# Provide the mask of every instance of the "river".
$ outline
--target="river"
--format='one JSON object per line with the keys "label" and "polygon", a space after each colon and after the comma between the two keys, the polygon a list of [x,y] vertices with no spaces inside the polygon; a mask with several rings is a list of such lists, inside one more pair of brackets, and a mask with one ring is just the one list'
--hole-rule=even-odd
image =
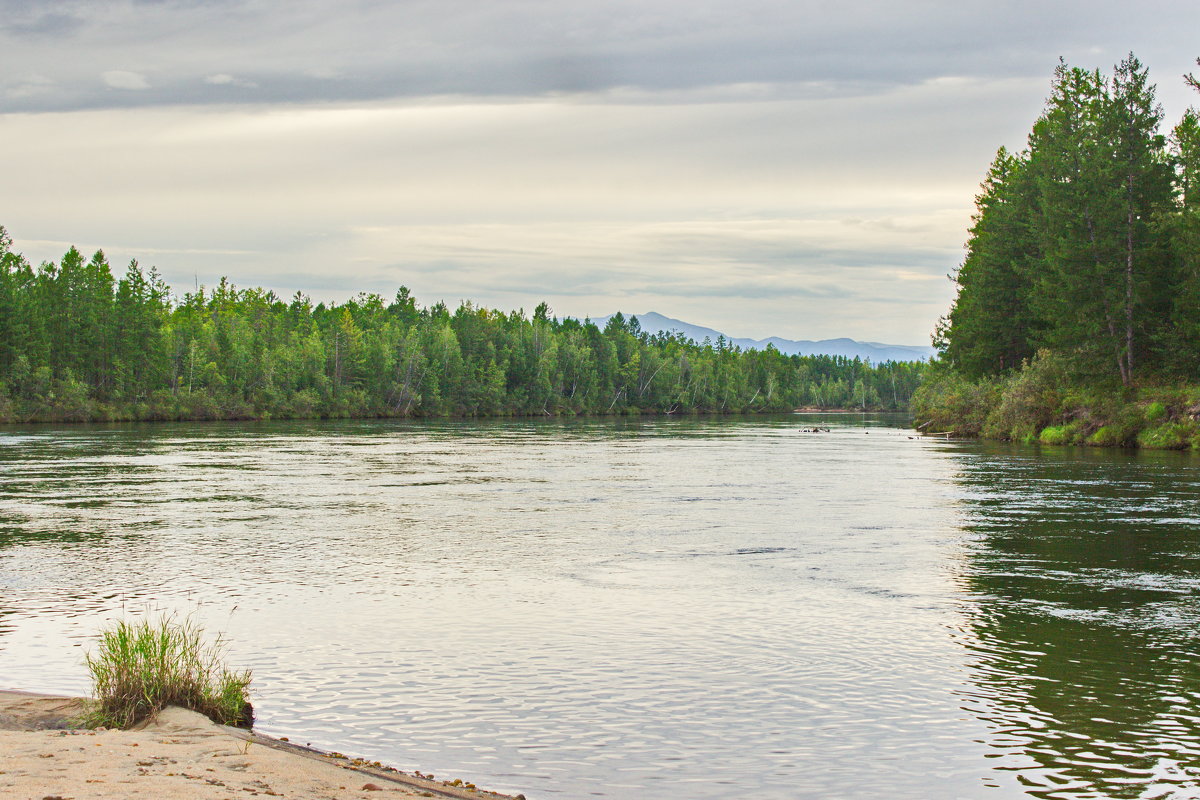
{"label": "river", "polygon": [[1200,458],[1182,455],[916,439],[896,416],[815,415],[753,418],[410,422],[349,421],[0,428],[0,687],[83,694],[90,688],[81,657],[101,628],[118,618],[172,612],[225,635],[232,665],[251,669],[260,730],[296,741],[538,798],[998,798],[1194,798],[1200,795]]}

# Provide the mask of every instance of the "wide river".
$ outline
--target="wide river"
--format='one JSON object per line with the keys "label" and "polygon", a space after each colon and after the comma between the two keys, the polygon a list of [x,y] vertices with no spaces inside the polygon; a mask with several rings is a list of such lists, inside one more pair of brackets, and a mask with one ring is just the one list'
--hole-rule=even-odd
{"label": "wide river", "polygon": [[172,611],[228,638],[230,663],[254,670],[253,697],[263,732],[539,799],[643,798],[1197,798],[1200,790],[1200,459],[1189,456],[914,439],[901,418],[830,415],[767,418],[403,423],[369,421],[0,428],[0,687],[85,694],[90,685],[81,659],[99,630],[117,618]]}

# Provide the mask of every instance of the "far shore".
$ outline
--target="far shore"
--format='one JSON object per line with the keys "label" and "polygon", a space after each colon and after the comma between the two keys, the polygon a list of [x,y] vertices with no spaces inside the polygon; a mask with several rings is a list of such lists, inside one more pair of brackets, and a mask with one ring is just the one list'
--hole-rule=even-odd
{"label": "far shore", "polygon": [[404,773],[376,762],[329,753],[244,730],[218,725],[196,712],[172,706],[130,730],[73,728],[73,721],[85,710],[87,700],[11,690],[0,691],[0,797],[123,800],[132,797],[151,797],[163,800],[220,800],[253,796],[331,800],[398,797],[438,797],[462,800],[523,800],[523,794],[514,797],[477,789],[460,779],[456,781],[437,780],[431,775]]}
{"label": "far shore", "polygon": [[148,425],[153,426],[183,423],[274,422],[317,422],[359,420],[410,422],[525,420],[606,420],[668,418],[718,418],[738,416],[774,416],[800,413],[851,414],[908,414],[907,408],[816,407],[808,406],[786,409],[690,410],[686,411],[638,409],[607,413],[589,412],[470,414],[399,414],[377,413],[351,414],[282,414],[239,412],[226,414],[157,416],[141,417],[121,411],[114,413],[82,415],[36,414],[19,418],[0,405],[0,431],[21,429],[29,426],[64,425]]}

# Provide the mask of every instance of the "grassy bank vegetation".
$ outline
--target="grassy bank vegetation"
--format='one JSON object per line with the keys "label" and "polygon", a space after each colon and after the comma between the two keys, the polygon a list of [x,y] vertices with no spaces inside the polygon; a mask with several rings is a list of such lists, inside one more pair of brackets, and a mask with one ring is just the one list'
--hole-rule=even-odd
{"label": "grassy bank vegetation", "polygon": [[915,426],[927,432],[951,432],[956,435],[1060,445],[1114,446],[1200,450],[1200,386],[1181,383],[1126,387],[1077,373],[1069,356],[1042,351],[1020,369],[972,380],[944,367],[933,370],[911,399]]}
{"label": "grassy bank vegetation", "polygon": [[179,706],[200,712],[221,724],[252,727],[253,710],[247,699],[251,673],[230,671],[223,664],[224,650],[220,639],[206,643],[201,629],[189,621],[177,622],[169,618],[133,622],[120,621],[100,634],[97,652],[86,657],[86,664],[93,680],[94,707],[84,721],[94,727],[128,728],[168,706]]}

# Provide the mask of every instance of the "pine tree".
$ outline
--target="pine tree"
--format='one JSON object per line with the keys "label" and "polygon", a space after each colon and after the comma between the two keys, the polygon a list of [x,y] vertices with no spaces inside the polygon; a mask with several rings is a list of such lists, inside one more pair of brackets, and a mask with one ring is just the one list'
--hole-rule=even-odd
{"label": "pine tree", "polygon": [[1000,148],[976,199],[977,212],[973,219],[965,261],[953,277],[959,289],[954,306],[940,325],[937,342],[943,357],[964,374],[973,377],[998,373],[1018,366],[1032,354],[1037,323],[1031,304],[1032,274],[1039,252],[1031,231],[1031,216],[1033,209],[1032,187],[1028,178],[1025,159]]}

